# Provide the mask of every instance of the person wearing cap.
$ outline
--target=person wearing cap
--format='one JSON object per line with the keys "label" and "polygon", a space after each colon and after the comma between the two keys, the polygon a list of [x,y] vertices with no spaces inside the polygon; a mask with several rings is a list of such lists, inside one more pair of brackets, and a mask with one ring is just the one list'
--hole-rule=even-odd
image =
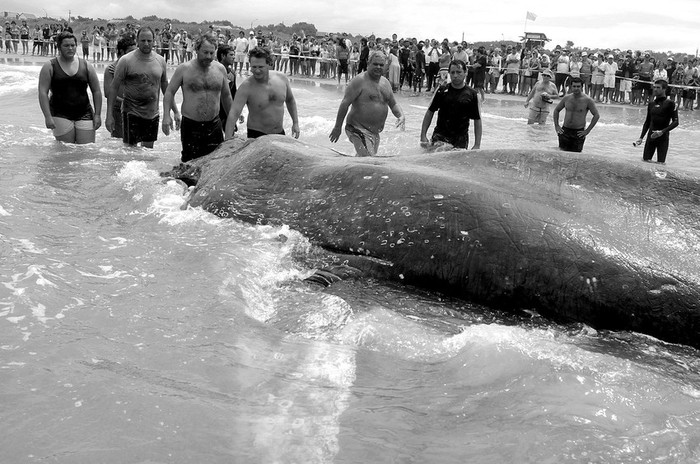
{"label": "person wearing cap", "polygon": [[619,89],[619,96],[618,101],[623,104],[631,103],[632,79],[637,72],[636,65],[631,53],[628,53],[625,58],[621,63],[620,67],[620,71],[622,79],[620,80]]}
{"label": "person wearing cap", "polygon": [[592,62],[593,72],[591,84],[591,97],[598,103],[602,102],[603,92],[603,88],[605,73],[603,68],[604,60],[602,53],[594,53],[592,56]]}
{"label": "person wearing cap", "polygon": [[[676,65],[675,61],[672,57],[668,57],[666,63],[666,68],[668,79],[669,84],[671,84],[672,78],[674,73],[676,69]],[[667,96],[671,96],[672,92],[672,89],[670,85],[667,89]]]}
{"label": "person wearing cap", "polygon": [[643,161],[647,162],[651,162],[655,151],[658,163],[664,164],[668,150],[669,144],[669,132],[679,125],[678,116],[677,105],[666,96],[666,90],[668,86],[668,82],[664,80],[659,80],[654,82],[653,87],[653,101],[649,103],[645,120],[640,137],[635,145],[640,145],[648,133],[644,146],[643,157]]}
{"label": "person wearing cap", "polygon": [[607,57],[607,61],[602,64],[602,69],[604,73],[603,85],[604,89],[603,99],[604,97],[604,103],[610,103],[614,102],[615,83],[618,66],[614,59],[615,58],[611,53]]}
{"label": "person wearing cap", "polygon": [[549,113],[549,106],[552,102],[552,99],[558,97],[558,90],[552,81],[553,77],[553,72],[549,69],[545,69],[541,71],[542,80],[536,83],[526,98],[524,105],[527,109],[529,106],[528,124],[532,124],[537,123],[541,125],[545,124]]}
{"label": "person wearing cap", "polygon": [[[559,143],[559,148],[564,151],[577,152],[581,152],[586,138],[599,119],[599,113],[593,99],[582,92],[583,88],[583,81],[579,78],[572,78],[570,81],[570,87],[571,93],[562,98],[553,113],[553,118],[555,129],[558,135]],[[565,112],[563,125],[559,125],[559,114],[564,108]],[[588,126],[586,128],[586,117],[590,111],[592,118]]]}
{"label": "person wearing cap", "polygon": [[591,84],[593,69],[593,64],[586,51],[581,52],[580,69],[580,76],[584,83],[584,92],[588,94],[592,93],[591,92]]}
{"label": "person wearing cap", "polygon": [[570,69],[570,60],[567,50],[555,50],[555,58],[553,63],[555,70],[555,78],[554,82],[558,92],[559,92],[559,96],[563,96],[566,91],[566,81],[569,75]]}

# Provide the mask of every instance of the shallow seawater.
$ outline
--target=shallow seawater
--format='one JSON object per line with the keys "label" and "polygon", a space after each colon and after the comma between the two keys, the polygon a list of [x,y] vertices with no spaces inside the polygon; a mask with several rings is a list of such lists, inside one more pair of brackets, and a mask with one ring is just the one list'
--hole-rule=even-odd
{"label": "shallow seawater", "polygon": [[[640,334],[599,332],[584,325],[561,326],[544,321],[534,312],[510,315],[427,292],[367,279],[344,281],[323,290],[302,281],[314,271],[305,262],[311,246],[301,235],[285,227],[260,227],[215,217],[198,209],[184,208],[188,192],[179,184],[158,176],[179,161],[178,135],[160,136],[154,150],[128,149],[101,130],[95,145],[75,146],[56,143],[44,126],[35,95],[39,66],[0,64],[0,170],[3,190],[0,207],[0,462],[116,463],[133,462],[192,463],[500,463],[631,462],[693,463],[700,461],[700,363],[697,350],[663,343]],[[552,148],[557,145],[552,126],[528,127],[521,101],[487,98],[484,107],[484,148]],[[630,145],[638,136],[644,114],[638,108],[602,107],[602,120],[587,139],[585,153],[638,163],[642,153]],[[304,140],[326,146],[342,91],[333,85],[294,83]],[[429,99],[423,96],[400,95],[399,100],[408,116],[405,133],[388,124],[382,136],[381,157],[417,153],[420,123]],[[700,129],[696,116],[681,113],[681,127],[673,132],[667,168],[700,176],[700,163],[694,155]],[[352,147],[343,136],[334,149],[350,154]]]}

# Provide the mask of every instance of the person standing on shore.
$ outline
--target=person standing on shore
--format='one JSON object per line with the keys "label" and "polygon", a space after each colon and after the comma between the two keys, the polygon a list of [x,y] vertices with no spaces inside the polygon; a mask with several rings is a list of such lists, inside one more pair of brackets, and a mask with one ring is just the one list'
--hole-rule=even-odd
{"label": "person standing on shore", "polygon": [[[117,64],[108,100],[106,127],[111,133],[115,126],[113,111],[119,89],[123,86],[124,99],[122,105],[123,131],[123,142],[134,147],[140,142],[143,147],[152,148],[157,137],[159,125],[159,100],[161,92],[165,93],[168,84],[165,58],[153,51],[154,34],[150,27],[142,27],[137,34],[137,49],[121,58]],[[175,106],[173,112],[180,114]]]}
{"label": "person standing on shore", "polygon": [[[596,124],[599,118],[599,114],[596,106],[594,100],[582,92],[583,86],[583,82],[580,77],[570,79],[570,85],[571,93],[563,97],[555,109],[553,115],[554,124],[559,140],[559,148],[565,151],[576,152],[581,152],[585,141],[585,138],[590,132]],[[566,109],[563,126],[559,126],[559,114],[562,109]],[[589,111],[592,115],[591,123],[586,127],[586,117]]]}
{"label": "person standing on shore", "polygon": [[[46,128],[52,129],[56,139],[64,142],[81,144],[95,142],[95,133],[101,124],[102,94],[96,72],[88,62],[75,56],[77,49],[77,39],[72,33],[62,32],[57,37],[59,56],[44,64],[40,72],[38,89],[39,104],[45,119]],[[87,93],[88,86],[91,90],[94,106],[94,112]]]}
{"label": "person standing on shore", "polygon": [[380,133],[384,128],[389,108],[397,118],[397,127],[403,128],[405,123],[405,117],[392,92],[391,84],[383,75],[386,59],[384,53],[380,51],[373,51],[369,57],[367,71],[353,79],[346,88],[344,96],[337,113],[336,123],[328,138],[333,144],[339,140],[344,119],[350,110],[345,128],[348,138],[354,145],[357,156],[376,156],[380,141]]}
{"label": "person standing on shore", "polygon": [[180,129],[182,148],[181,162],[186,162],[206,155],[214,151],[223,141],[222,123],[219,116],[221,105],[228,114],[232,103],[226,67],[215,60],[217,38],[210,34],[204,34],[196,40],[195,49],[196,55],[194,59],[180,65],[176,69],[164,94],[162,130],[168,136],[173,127],[173,121],[170,114],[172,108],[176,106],[174,102],[174,96],[181,87],[183,96],[181,110],[182,118],[175,112],[175,128]]}
{"label": "person standing on shore", "polygon": [[658,163],[664,164],[668,150],[669,144],[669,132],[677,127],[679,123],[677,106],[674,101],[668,98],[666,94],[666,90],[668,86],[668,82],[664,80],[658,80],[653,84],[652,93],[653,100],[649,103],[645,120],[640,137],[635,145],[640,145],[644,139],[645,135],[649,134],[644,145],[643,161],[650,163],[655,151]]}

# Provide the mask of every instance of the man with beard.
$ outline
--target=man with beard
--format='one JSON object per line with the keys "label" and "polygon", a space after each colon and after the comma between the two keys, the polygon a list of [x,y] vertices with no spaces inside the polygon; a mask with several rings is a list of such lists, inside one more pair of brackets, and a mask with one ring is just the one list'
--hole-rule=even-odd
{"label": "man with beard", "polygon": [[288,79],[283,73],[271,70],[274,61],[270,51],[264,48],[257,47],[250,51],[250,64],[252,76],[245,80],[237,90],[225,127],[225,138],[228,139],[232,137],[239,117],[244,106],[248,106],[247,133],[247,138],[256,138],[264,135],[273,134],[285,135],[283,124],[285,103],[292,120],[292,134],[294,138],[299,138],[299,128],[296,102]]}
{"label": "man with beard", "polygon": [[183,96],[181,109],[182,117],[181,122],[179,114],[175,113],[175,128],[180,130],[182,147],[181,161],[185,162],[212,153],[223,141],[222,123],[219,116],[221,105],[227,113],[232,104],[227,71],[221,63],[215,61],[217,38],[208,32],[197,39],[195,45],[196,57],[189,61],[178,66],[164,94],[162,130],[168,136],[174,125],[170,113],[174,106],[174,96],[181,87]]}
{"label": "man with beard", "polygon": [[[139,143],[144,147],[152,148],[158,134],[159,116],[159,104],[160,92],[165,93],[168,85],[165,59],[153,50],[154,34],[150,27],[142,27],[137,34],[137,49],[125,55],[118,61],[108,98],[108,102],[106,118],[106,127],[111,133],[114,129],[115,123],[112,111],[121,87],[123,91],[122,114],[123,126],[123,142],[133,147]],[[174,113],[179,114],[178,110],[174,107]]]}
{"label": "man with beard", "polygon": [[383,130],[389,108],[397,118],[397,127],[403,128],[405,123],[405,117],[400,106],[395,100],[390,83],[383,75],[386,59],[384,53],[380,51],[372,51],[369,56],[367,71],[354,78],[346,88],[344,96],[337,113],[336,123],[329,137],[332,144],[339,140],[345,115],[350,111],[345,128],[348,138],[353,144],[358,156],[373,156],[377,154],[380,138],[379,134]]}

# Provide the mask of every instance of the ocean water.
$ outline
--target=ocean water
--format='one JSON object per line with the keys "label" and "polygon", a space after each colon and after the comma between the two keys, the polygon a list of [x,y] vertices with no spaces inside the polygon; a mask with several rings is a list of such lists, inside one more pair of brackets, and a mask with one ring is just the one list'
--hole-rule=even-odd
{"label": "ocean water", "polygon": [[[314,271],[304,262],[311,246],[301,235],[285,227],[261,227],[217,218],[198,209],[184,208],[188,192],[158,175],[179,161],[179,135],[160,136],[154,150],[128,149],[101,129],[94,145],[76,146],[57,143],[43,125],[36,94],[39,64],[0,62],[0,446],[1,463],[570,463],[700,463],[700,358],[697,350],[630,333],[599,332],[587,326],[550,324],[531,311],[510,315],[427,292],[367,279],[344,281],[323,290],[302,281]],[[482,148],[515,147],[549,150],[557,145],[552,126],[528,127],[521,100],[486,98]],[[641,149],[632,148],[645,115],[636,107],[601,107],[602,120],[587,139],[585,153],[640,163]],[[295,82],[302,138],[326,146],[342,93],[335,85]],[[387,125],[379,156],[418,152],[418,134],[428,97],[403,95],[398,98],[407,114],[406,132]],[[700,176],[700,161],[696,156],[700,125],[695,114],[681,113],[681,127],[673,132],[667,168]],[[353,146],[343,136],[334,149],[350,154]]]}

